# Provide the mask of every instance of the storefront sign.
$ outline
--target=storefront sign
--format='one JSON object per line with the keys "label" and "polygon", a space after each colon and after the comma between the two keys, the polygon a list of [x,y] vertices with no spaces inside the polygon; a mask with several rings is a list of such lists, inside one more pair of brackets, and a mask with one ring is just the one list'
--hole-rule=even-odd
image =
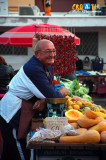
{"label": "storefront sign", "polygon": [[74,9],[79,10],[83,10],[81,9],[87,10],[91,10],[89,9],[95,10],[93,9],[97,10],[95,9],[99,8],[99,4],[94,4],[86,3],[84,4],[73,4],[72,9],[72,10],[76,10]]}

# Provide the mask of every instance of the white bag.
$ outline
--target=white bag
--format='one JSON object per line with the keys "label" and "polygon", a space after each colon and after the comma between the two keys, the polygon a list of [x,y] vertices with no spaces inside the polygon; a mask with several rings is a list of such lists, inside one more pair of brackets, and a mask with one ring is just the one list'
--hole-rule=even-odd
{"label": "white bag", "polygon": [[87,70],[85,71],[90,70],[92,69],[92,61],[88,58],[90,57],[85,57],[83,61],[83,70]]}

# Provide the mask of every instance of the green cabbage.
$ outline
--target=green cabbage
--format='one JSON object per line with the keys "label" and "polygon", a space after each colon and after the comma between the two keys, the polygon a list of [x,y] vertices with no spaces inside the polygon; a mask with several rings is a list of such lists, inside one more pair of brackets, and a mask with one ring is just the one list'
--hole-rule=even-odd
{"label": "green cabbage", "polygon": [[76,80],[76,79],[72,81],[70,80],[64,79],[66,78],[61,78],[60,83],[64,84],[65,86],[69,91],[69,96],[71,97],[76,96],[80,96],[78,97],[84,98],[89,100],[93,100],[92,99],[88,94],[89,94],[89,88],[84,87],[83,85],[78,82],[78,80]]}

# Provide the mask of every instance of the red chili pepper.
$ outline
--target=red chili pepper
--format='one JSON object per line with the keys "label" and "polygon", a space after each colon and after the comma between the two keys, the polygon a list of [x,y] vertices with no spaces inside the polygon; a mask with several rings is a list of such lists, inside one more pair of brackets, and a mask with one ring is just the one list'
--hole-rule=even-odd
{"label": "red chili pepper", "polygon": [[54,70],[56,74],[57,70],[58,70],[60,76],[62,76],[66,74],[66,73],[70,73],[70,74],[76,71],[76,67],[77,53],[76,49],[75,40],[74,42],[75,37],[68,36],[56,35],[44,35],[41,33],[37,33],[36,36],[39,40],[44,38],[47,39],[51,40],[54,44],[56,48],[57,52],[56,60],[54,64]]}

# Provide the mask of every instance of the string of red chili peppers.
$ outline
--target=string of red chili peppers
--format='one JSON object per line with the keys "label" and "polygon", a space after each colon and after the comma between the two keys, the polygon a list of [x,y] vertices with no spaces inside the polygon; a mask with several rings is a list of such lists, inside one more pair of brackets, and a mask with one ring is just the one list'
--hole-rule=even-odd
{"label": "string of red chili peppers", "polygon": [[36,39],[37,37],[39,41],[41,39],[46,39],[51,40],[54,44],[56,48],[57,54],[56,60],[54,64],[54,73],[57,73],[58,70],[60,76],[64,76],[66,73],[70,74],[75,72],[76,70],[76,64],[77,56],[76,45],[74,39],[75,38],[70,36],[54,35],[45,35],[41,33],[37,33],[36,35]]}

